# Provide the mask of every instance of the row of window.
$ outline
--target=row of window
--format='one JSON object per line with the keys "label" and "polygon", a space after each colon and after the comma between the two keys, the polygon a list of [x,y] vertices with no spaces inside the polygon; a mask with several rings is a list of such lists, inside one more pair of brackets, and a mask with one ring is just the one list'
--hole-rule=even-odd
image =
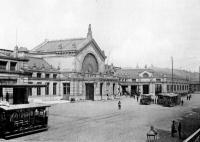
{"label": "row of window", "polygon": [[[119,81],[125,81],[126,83],[127,79],[119,79]],[[156,82],[161,82],[161,79],[156,79]],[[132,82],[136,82],[136,79],[132,79]]]}
{"label": "row of window", "polygon": [[[70,83],[63,83],[63,95],[70,94]],[[49,95],[50,84],[48,81],[46,84],[47,86],[45,88],[45,95]],[[56,95],[57,93],[57,83],[53,83],[53,95]],[[37,87],[37,93],[36,91],[38,97],[39,96],[41,95],[41,88],[39,87]],[[32,88],[30,88],[29,91],[29,95],[32,96]],[[43,84],[41,82],[37,82],[37,84]]]}
{"label": "row of window", "polygon": [[187,90],[189,90],[189,86],[187,85],[173,85],[173,87],[172,89],[172,85],[167,85],[167,90],[169,91],[173,89],[173,92],[174,91]]}
{"label": "row of window", "polygon": [[[42,73],[37,73],[36,77],[38,78],[42,78]],[[45,73],[45,78],[50,78],[50,74],[48,72],[46,75]],[[57,74],[53,74],[53,78],[57,78]]]}
{"label": "row of window", "polygon": [[[6,70],[7,68],[8,61],[0,61],[0,70]],[[10,62],[10,68],[9,66],[10,70],[11,71],[15,71],[16,70],[17,62]]]}

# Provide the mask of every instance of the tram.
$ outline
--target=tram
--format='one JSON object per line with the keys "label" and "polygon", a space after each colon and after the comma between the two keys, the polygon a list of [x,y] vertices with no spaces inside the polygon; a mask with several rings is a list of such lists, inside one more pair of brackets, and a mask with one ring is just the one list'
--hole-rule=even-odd
{"label": "tram", "polygon": [[180,104],[181,100],[181,96],[179,94],[171,93],[161,93],[157,95],[158,97],[157,103],[164,106],[168,107],[172,107]]}
{"label": "tram", "polygon": [[13,98],[13,103],[10,104],[5,102],[0,101],[0,136],[1,138],[8,139],[33,133],[43,131],[48,129],[48,119],[49,109],[50,105],[42,104],[30,103],[29,105],[28,98],[28,88],[39,87],[45,87],[41,85],[0,85],[0,88],[13,88],[13,95],[12,100]]}

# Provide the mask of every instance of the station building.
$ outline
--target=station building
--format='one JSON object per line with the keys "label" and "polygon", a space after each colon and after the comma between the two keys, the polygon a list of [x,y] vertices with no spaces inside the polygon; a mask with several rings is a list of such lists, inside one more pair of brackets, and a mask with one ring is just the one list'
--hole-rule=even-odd
{"label": "station building", "polygon": [[116,74],[119,78],[119,83],[121,87],[122,94],[134,94],[139,92],[141,94],[148,94],[157,95],[155,94],[162,93],[171,92],[183,94],[188,92],[189,90],[189,80],[185,78],[179,76],[178,74],[174,74],[173,81],[172,80],[172,75],[169,73],[165,72],[155,69],[146,68],[144,69],[123,69],[117,70]]}
{"label": "station building", "polygon": [[87,36],[84,38],[78,38],[58,40],[46,40],[31,50],[26,50],[28,49],[21,47],[14,50],[18,54],[17,56],[21,58],[28,58],[27,67],[28,68],[24,68],[24,72],[28,72],[28,84],[45,84],[48,86],[45,88],[32,88],[29,93],[30,98],[39,98],[44,100],[48,100],[63,99],[69,100],[73,98],[77,100],[96,100],[107,99],[107,97],[113,98],[113,96],[117,95],[119,86],[118,83],[118,77],[112,72],[107,71],[105,67],[105,61],[106,57],[104,52],[101,49],[95,40],[92,35],[91,25],[89,25],[88,30]]}

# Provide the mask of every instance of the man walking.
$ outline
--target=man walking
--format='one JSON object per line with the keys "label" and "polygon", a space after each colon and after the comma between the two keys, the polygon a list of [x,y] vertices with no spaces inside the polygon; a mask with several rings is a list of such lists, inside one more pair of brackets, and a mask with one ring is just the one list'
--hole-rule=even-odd
{"label": "man walking", "polygon": [[120,111],[121,107],[121,101],[119,101],[118,104],[118,108]]}
{"label": "man walking", "polygon": [[174,133],[176,133],[175,123],[174,119],[172,122],[171,129],[171,136],[174,137]]}
{"label": "man walking", "polygon": [[178,127],[179,140],[180,138],[181,140],[181,133],[182,129],[181,122],[179,122]]}

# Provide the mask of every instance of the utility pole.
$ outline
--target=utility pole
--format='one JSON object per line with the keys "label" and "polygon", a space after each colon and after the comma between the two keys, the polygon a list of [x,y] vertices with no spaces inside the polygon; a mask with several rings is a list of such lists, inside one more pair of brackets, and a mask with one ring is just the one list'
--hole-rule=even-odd
{"label": "utility pole", "polygon": [[198,92],[200,89],[200,65],[199,68],[199,87]]}
{"label": "utility pole", "polygon": [[174,87],[173,84],[173,57],[171,57],[172,67],[172,94],[173,92]]}

